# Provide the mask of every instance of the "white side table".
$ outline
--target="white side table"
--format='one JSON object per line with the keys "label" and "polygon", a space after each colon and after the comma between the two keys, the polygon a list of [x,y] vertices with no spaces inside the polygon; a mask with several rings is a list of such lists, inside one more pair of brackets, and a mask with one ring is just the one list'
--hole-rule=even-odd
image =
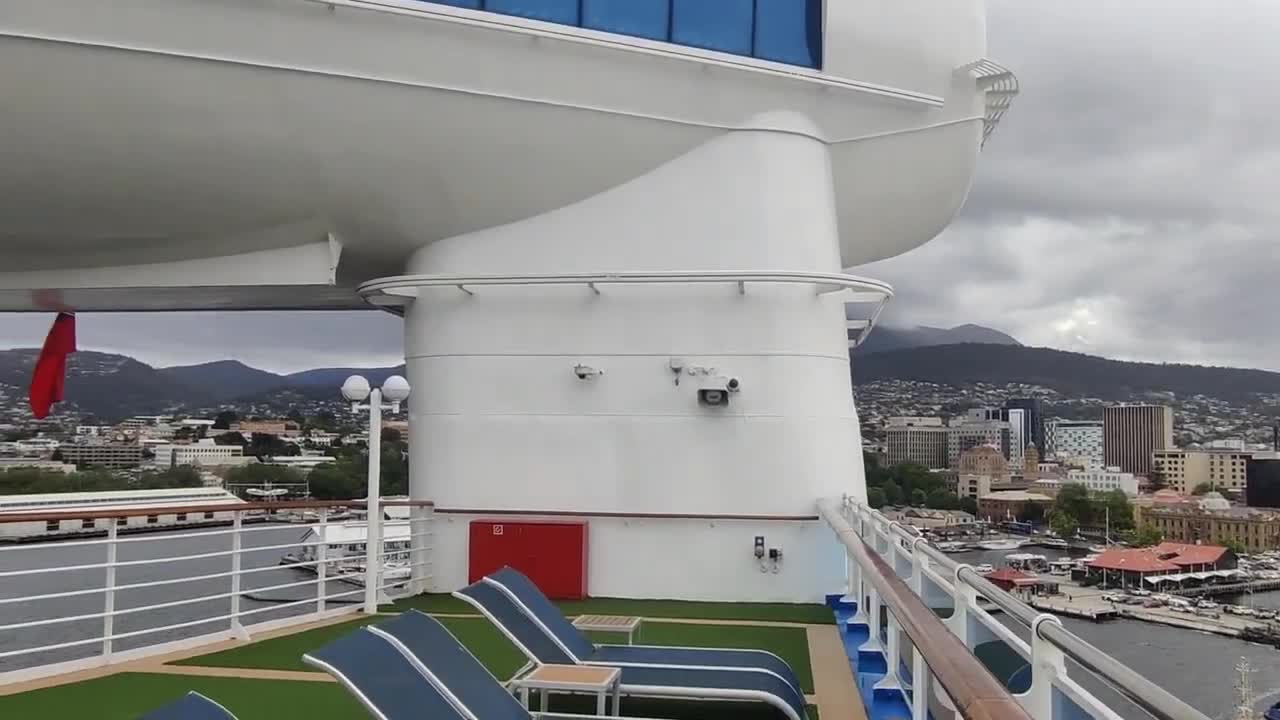
{"label": "white side table", "polygon": [[591,631],[621,633],[625,632],[627,636],[627,644],[632,644],[634,635],[638,630],[642,619],[638,617],[599,615],[579,615],[573,621],[574,627],[584,631]]}
{"label": "white side table", "polygon": [[528,708],[530,691],[541,691],[540,711],[545,712],[548,708],[548,697],[551,692],[572,693],[588,693],[597,695],[597,715],[606,716],[607,697],[612,695],[613,699],[611,716],[618,716],[620,703],[620,682],[621,672],[619,668],[599,666],[546,664],[519,678],[512,680],[510,684],[513,692],[518,692],[523,704]]}

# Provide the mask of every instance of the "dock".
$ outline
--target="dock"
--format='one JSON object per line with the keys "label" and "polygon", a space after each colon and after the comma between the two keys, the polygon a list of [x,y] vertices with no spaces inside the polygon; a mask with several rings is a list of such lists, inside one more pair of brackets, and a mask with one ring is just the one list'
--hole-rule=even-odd
{"label": "dock", "polygon": [[1237,583],[1208,585],[1202,587],[1177,590],[1172,590],[1167,594],[1184,597],[1210,597],[1226,595],[1240,595],[1252,592],[1258,592],[1280,590],[1280,579],[1261,579],[1252,581]]}

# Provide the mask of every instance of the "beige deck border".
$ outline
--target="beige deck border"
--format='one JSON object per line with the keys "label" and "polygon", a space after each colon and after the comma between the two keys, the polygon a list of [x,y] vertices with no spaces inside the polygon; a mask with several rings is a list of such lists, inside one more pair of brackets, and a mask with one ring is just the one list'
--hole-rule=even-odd
{"label": "beige deck border", "polygon": [[824,718],[840,718],[848,720],[867,720],[867,714],[859,693],[850,663],[836,625],[810,625],[806,629],[810,659],[815,691],[813,702],[817,705],[820,715]]}

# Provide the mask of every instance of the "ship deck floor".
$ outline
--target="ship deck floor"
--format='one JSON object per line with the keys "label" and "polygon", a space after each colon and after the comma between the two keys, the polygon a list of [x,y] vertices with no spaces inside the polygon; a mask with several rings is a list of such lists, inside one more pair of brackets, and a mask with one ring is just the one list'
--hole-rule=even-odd
{"label": "ship deck floor", "polygon": [[[92,717],[107,720],[128,720],[194,689],[216,699],[243,720],[276,720],[283,717],[305,717],[311,720],[358,720],[368,715],[327,675],[302,664],[301,655],[358,626],[380,619],[359,615],[348,616],[263,634],[247,642],[230,640],[163,656],[56,677],[0,687],[0,717]],[[645,618],[634,641],[643,644],[765,649],[780,655],[793,666],[809,698],[811,717],[866,718],[830,609],[822,605],[749,604],[603,599],[558,603],[567,617],[583,613],[634,615]],[[423,595],[383,608],[386,615],[414,607],[437,616],[497,677],[511,677],[524,663],[524,657],[486,620],[468,606],[447,595]],[[747,704],[686,702],[630,698],[622,703],[623,715],[680,720],[764,720],[776,715],[766,707]],[[591,713],[594,698],[554,698],[551,709]],[[598,642],[625,642],[620,636],[592,633]]]}

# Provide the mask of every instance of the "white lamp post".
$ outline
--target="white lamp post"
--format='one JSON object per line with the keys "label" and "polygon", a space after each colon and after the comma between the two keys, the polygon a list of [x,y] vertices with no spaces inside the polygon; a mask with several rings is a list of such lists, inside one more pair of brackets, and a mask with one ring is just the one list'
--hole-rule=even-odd
{"label": "white lamp post", "polygon": [[[381,389],[375,388],[371,390],[369,382],[362,376],[354,375],[347,378],[342,387],[342,394],[351,404],[352,412],[369,409],[368,452],[366,562],[364,604],[364,613],[376,614],[381,581],[382,537],[382,514],[380,504],[380,441],[383,409],[398,413],[402,402],[410,395],[410,386],[406,379],[396,374],[386,379]],[[383,404],[384,398],[389,404]]]}

